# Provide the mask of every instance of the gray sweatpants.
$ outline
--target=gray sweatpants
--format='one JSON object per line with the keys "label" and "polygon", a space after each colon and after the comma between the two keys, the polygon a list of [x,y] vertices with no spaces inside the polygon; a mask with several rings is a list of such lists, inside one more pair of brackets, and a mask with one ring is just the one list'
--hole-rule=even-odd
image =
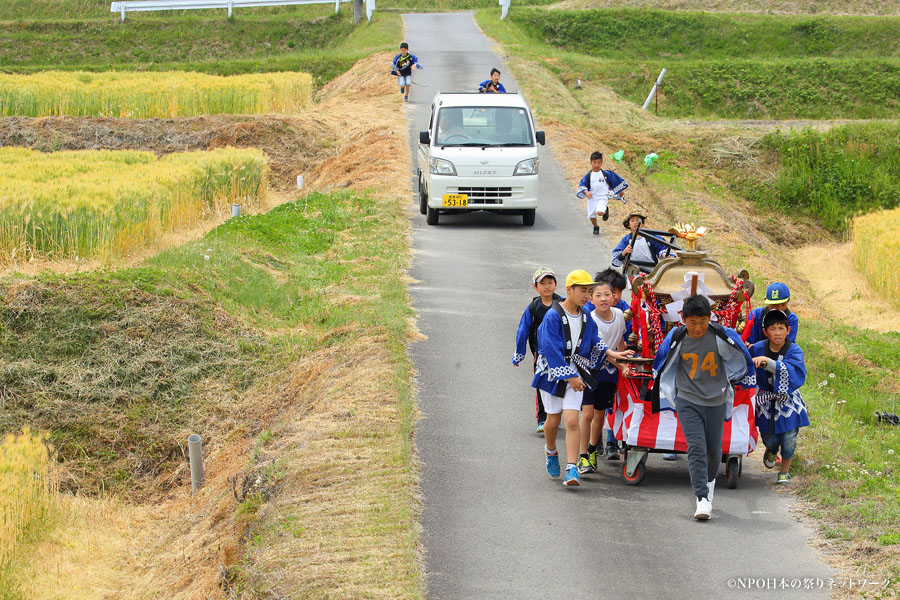
{"label": "gray sweatpants", "polygon": [[676,397],[677,414],[688,446],[688,461],[692,487],[695,495],[699,497],[708,496],[707,481],[713,481],[718,473],[722,455],[722,441],[725,416],[725,404],[717,406],[704,406]]}

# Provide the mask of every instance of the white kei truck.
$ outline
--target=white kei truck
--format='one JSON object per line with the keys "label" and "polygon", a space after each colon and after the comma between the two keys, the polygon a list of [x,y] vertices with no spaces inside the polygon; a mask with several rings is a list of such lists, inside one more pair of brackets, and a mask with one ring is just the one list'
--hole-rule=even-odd
{"label": "white kei truck", "polygon": [[516,93],[463,93],[438,93],[433,100],[428,130],[420,132],[417,156],[420,210],[429,225],[437,225],[441,214],[446,215],[477,211],[492,211],[502,214],[521,215],[525,226],[534,225],[538,201],[539,165],[537,144],[545,144],[544,132],[535,130],[532,114],[524,98]]}

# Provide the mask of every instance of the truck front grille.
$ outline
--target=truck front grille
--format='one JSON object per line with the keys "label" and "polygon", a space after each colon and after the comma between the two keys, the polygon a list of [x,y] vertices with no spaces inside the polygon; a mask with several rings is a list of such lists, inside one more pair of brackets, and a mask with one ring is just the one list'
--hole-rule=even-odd
{"label": "truck front grille", "polygon": [[469,204],[502,204],[505,199],[520,197],[524,194],[523,188],[480,186],[474,186],[468,187],[462,186],[455,188],[448,188],[447,193],[467,194]]}

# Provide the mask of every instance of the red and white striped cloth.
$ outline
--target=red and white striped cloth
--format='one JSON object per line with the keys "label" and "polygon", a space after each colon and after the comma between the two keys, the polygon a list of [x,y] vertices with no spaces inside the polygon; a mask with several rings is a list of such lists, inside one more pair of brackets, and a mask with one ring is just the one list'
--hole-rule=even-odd
{"label": "red and white striped cloth", "polygon": [[[639,394],[641,380],[620,377],[617,390],[616,403],[613,413],[607,415],[607,423],[617,439],[625,442],[630,446],[672,451],[687,452],[687,445],[675,411],[666,410],[653,414],[650,401],[640,401]],[[757,442],[757,429],[755,425],[754,399],[756,390],[736,386],[732,417],[724,423],[722,450],[723,454],[747,455],[755,449]]]}

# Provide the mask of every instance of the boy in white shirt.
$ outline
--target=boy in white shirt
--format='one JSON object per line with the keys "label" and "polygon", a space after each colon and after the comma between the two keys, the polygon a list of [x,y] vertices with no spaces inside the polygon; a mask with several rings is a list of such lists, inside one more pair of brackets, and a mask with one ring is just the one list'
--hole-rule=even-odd
{"label": "boy in white shirt", "polygon": [[[597,471],[598,448],[603,427],[603,418],[607,409],[612,407],[614,403],[619,373],[619,364],[612,356],[607,356],[607,360],[592,372],[597,384],[593,390],[585,390],[582,399],[582,414],[579,426],[580,432],[580,454],[577,466],[579,473],[583,474]],[[597,327],[599,336],[611,350],[620,352],[625,350],[624,335],[626,325],[623,311],[615,307],[613,290],[610,284],[602,280],[599,272],[595,276],[596,283],[591,294],[591,304],[595,307],[589,314]]]}
{"label": "boy in white shirt", "polygon": [[580,181],[576,196],[580,198],[586,198],[587,206],[587,215],[593,227],[593,235],[599,235],[599,227],[597,221],[597,215],[601,216],[603,221],[607,221],[609,216],[608,200],[612,197],[617,197],[624,202],[624,191],[629,185],[614,171],[602,169],[603,155],[598,151],[594,151],[590,157],[591,170]]}

